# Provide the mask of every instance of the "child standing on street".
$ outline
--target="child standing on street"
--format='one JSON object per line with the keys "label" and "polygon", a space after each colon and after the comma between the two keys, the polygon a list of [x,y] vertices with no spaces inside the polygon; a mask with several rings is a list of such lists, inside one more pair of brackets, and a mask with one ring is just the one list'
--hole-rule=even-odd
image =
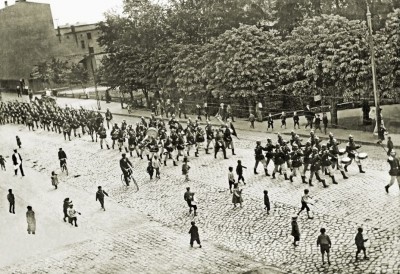
{"label": "child standing on street", "polygon": [[293,244],[295,247],[299,245],[297,243],[300,239],[300,233],[299,228],[297,222],[297,216],[293,216],[292,219],[292,224],[291,222],[292,229],[291,234],[294,238]]}
{"label": "child standing on street", "polygon": [[16,141],[19,148],[21,148],[21,146],[22,144],[20,139],[19,136],[16,136]]}
{"label": "child standing on street", "polygon": [[187,161],[185,161],[182,166],[182,173],[185,177],[185,181],[189,181],[189,172],[190,166],[189,166]]}
{"label": "child standing on street", "polygon": [[7,161],[2,157],[4,156],[0,155],[0,165],[2,170],[6,171],[5,162]]}
{"label": "child standing on street", "polygon": [[284,126],[286,130],[286,116],[285,112],[282,112],[281,117],[280,115],[281,123],[281,128]]}
{"label": "child standing on street", "polygon": [[150,180],[151,179],[153,178],[154,170],[153,165],[151,159],[148,163],[147,172],[150,176]]}
{"label": "child standing on street", "polygon": [[228,177],[229,189],[230,193],[232,193],[232,186],[234,185],[235,181],[233,172],[233,168],[231,167],[229,167]]}
{"label": "child standing on street", "polygon": [[321,234],[318,237],[317,242],[317,246],[320,246],[320,250],[322,255],[322,263],[325,264],[324,259],[324,254],[327,253],[327,258],[329,266],[331,264],[330,261],[329,255],[331,246],[331,242],[329,236],[324,233],[326,232],[325,228],[321,228],[320,230]]}
{"label": "child standing on street", "polygon": [[241,179],[242,180],[244,185],[246,185],[243,175],[243,168],[246,169],[248,168],[244,166],[242,166],[241,161],[242,160],[238,160],[237,163],[238,163],[236,168],[236,172],[238,176],[238,182],[239,184]]}
{"label": "child standing on street", "polygon": [[267,210],[267,214],[269,215],[270,209],[270,203],[269,199],[268,192],[267,190],[264,190],[264,202],[265,208],[263,208]]}
{"label": "child standing on street", "polygon": [[51,180],[52,184],[55,188],[55,189],[59,188],[57,187],[59,183],[58,179],[58,175],[53,171],[52,170],[51,176]]}
{"label": "child standing on street", "polygon": [[325,135],[327,134],[328,118],[326,113],[323,113],[323,117],[322,120],[324,129],[324,133]]}
{"label": "child standing on street", "polygon": [[254,127],[255,117],[253,113],[250,113],[249,119],[250,123],[250,128],[254,128],[252,129],[256,128]]}

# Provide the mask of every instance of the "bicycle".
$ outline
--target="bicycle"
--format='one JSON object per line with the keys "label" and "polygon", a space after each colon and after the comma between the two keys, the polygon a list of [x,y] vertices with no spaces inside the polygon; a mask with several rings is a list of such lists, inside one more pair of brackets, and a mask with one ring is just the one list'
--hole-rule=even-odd
{"label": "bicycle", "polygon": [[134,185],[135,192],[138,192],[139,191],[139,187],[136,181],[132,175],[133,174],[132,169],[129,169],[127,179],[128,183],[126,183],[125,178],[125,176],[123,172],[121,175],[121,181],[123,185],[128,186],[129,186],[129,182],[133,181]]}
{"label": "bicycle", "polygon": [[67,166],[66,159],[60,159],[61,169],[62,172],[66,171],[66,175],[68,176],[68,171]]}

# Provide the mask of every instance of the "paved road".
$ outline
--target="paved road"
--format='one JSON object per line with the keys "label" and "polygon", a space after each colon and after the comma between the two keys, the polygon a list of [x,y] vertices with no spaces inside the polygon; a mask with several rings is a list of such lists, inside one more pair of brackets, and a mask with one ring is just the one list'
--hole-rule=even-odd
{"label": "paved road", "polygon": [[[183,243],[175,250],[164,252],[175,258],[188,246],[185,242],[188,225],[194,216],[188,216],[187,207],[182,197],[186,186],[191,186],[199,201],[199,214],[195,219],[202,231],[202,236],[206,244],[213,246],[222,253],[222,261],[231,258],[239,263],[245,262],[246,257],[251,262],[249,267],[235,268],[229,265],[226,272],[238,272],[259,267],[254,261],[264,264],[277,266],[285,271],[305,273],[398,273],[400,258],[400,241],[398,232],[400,227],[399,192],[394,186],[388,196],[383,189],[389,178],[383,150],[378,147],[363,146],[363,151],[368,153],[370,157],[363,162],[367,174],[359,174],[355,165],[349,168],[351,178],[346,181],[338,178],[339,185],[331,185],[327,190],[318,184],[311,188],[311,194],[316,198],[315,219],[309,222],[304,215],[300,217],[299,222],[302,238],[300,246],[294,249],[291,245],[290,226],[291,216],[297,212],[302,191],[304,187],[299,177],[292,184],[280,177],[273,181],[265,176],[252,174],[254,141],[266,137],[265,133],[249,132],[241,132],[241,140],[236,142],[236,153],[241,156],[232,157],[228,151],[229,160],[215,159],[210,155],[203,155],[199,158],[190,157],[190,183],[184,183],[179,167],[171,167],[172,163],[166,168],[162,168],[160,180],[150,180],[145,172],[146,161],[132,157],[135,167],[135,176],[140,182],[140,191],[136,193],[122,186],[119,180],[120,172],[118,168],[119,151],[115,150],[100,150],[98,143],[92,143],[87,136],[70,142],[64,141],[61,135],[47,132],[28,132],[24,127],[7,125],[1,128],[0,136],[6,146],[0,148],[2,154],[6,154],[5,149],[14,147],[14,135],[20,134],[24,147],[21,152],[25,158],[37,162],[35,170],[47,176],[53,169],[57,169],[56,152],[61,145],[67,153],[71,176],[62,178],[66,187],[72,187],[90,193],[98,185],[102,185],[110,193],[113,200],[124,208],[138,211],[156,222],[160,233],[148,236],[152,243],[157,242],[158,236],[167,231],[162,242],[167,241],[173,247],[176,237]],[[232,209],[231,196],[227,190],[226,173],[228,166],[234,166],[239,158],[248,169],[245,175],[248,183],[244,188],[244,209]],[[325,227],[333,242],[331,267],[322,267],[320,263],[320,255],[315,243],[320,227]],[[358,226],[363,226],[370,241],[369,249],[371,260],[354,263],[354,236]],[[262,191],[268,188],[273,206],[270,216],[263,211]],[[196,262],[204,267],[198,269],[198,273],[211,272],[214,267],[222,267],[217,264],[209,263],[197,259]],[[75,248],[65,247],[65,255],[56,255],[68,262],[78,259],[69,253]],[[93,255],[93,266],[104,256],[112,256],[109,248],[103,248],[105,255]],[[110,228],[109,232],[119,238],[119,229]],[[89,244],[80,253],[88,252],[97,244]],[[33,263],[34,267],[41,270],[44,266],[42,261]],[[88,261],[76,262],[77,269]],[[118,263],[130,263],[128,257]],[[130,122],[135,122],[135,118],[126,118]],[[64,263],[58,263],[56,267],[63,267]],[[158,256],[165,259],[162,251]],[[32,262],[24,265],[31,267]],[[139,247],[147,240],[139,243]],[[160,270],[154,268],[153,273]],[[232,254],[239,256],[234,258]]]}

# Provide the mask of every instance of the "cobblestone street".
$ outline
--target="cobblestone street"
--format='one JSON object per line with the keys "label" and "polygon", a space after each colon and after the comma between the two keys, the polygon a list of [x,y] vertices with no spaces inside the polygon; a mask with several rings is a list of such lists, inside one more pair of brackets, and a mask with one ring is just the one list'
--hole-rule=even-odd
{"label": "cobblestone street", "polygon": [[[147,161],[131,157],[140,189],[137,193],[121,184],[119,164],[120,154],[117,150],[101,150],[99,143],[93,143],[87,135],[81,139],[73,138],[71,142],[64,141],[62,135],[42,131],[30,132],[23,125],[8,125],[0,127],[1,155],[10,156],[15,145],[15,134],[21,137],[23,147],[20,151],[28,174],[24,179],[12,177],[12,167],[8,157],[7,173],[2,172],[1,196],[12,184],[21,184],[12,188],[24,193],[26,201],[28,196],[24,184],[29,185],[30,191],[37,194],[35,201],[40,204],[40,198],[46,199],[56,193],[57,197],[50,198],[51,204],[57,209],[50,209],[47,222],[57,223],[60,218],[60,231],[54,228],[47,237],[77,233],[76,238],[69,235],[65,241],[51,244],[35,253],[28,253],[25,261],[16,263],[10,259],[0,271],[6,273],[113,273],[117,272],[134,273],[238,273],[260,268],[264,265],[277,267],[287,273],[400,273],[400,237],[398,232],[400,227],[400,194],[396,184],[387,195],[383,189],[389,179],[386,155],[381,148],[374,146],[363,146],[361,150],[370,156],[363,163],[366,174],[359,174],[355,164],[349,167],[350,180],[343,180],[337,172],[338,185],[331,185],[328,177],[329,188],[325,189],[314,180],[314,187],[309,187],[311,196],[316,200],[313,220],[307,220],[304,212],[299,218],[301,237],[300,245],[295,248],[291,245],[290,226],[291,216],[298,211],[304,186],[298,176],[292,184],[278,175],[276,181],[263,175],[259,166],[259,175],[253,175],[254,156],[253,151],[255,141],[271,137],[275,140],[275,135],[256,132],[239,131],[239,140],[235,140],[235,157],[228,151],[229,160],[223,160],[220,154],[217,160],[201,151],[199,158],[190,157],[190,182],[185,182],[180,167],[172,167],[172,162],[161,169],[161,179],[150,181],[146,171]],[[247,184],[243,188],[243,208],[233,209],[232,197],[228,190],[227,173],[229,165],[235,167],[238,159],[247,167],[245,175]],[[78,229],[65,229],[60,217],[62,198],[74,195],[78,198],[73,198],[86,213]],[[319,250],[315,243],[321,227],[325,227],[332,241],[331,266],[322,266]],[[354,262],[355,251],[354,238],[359,226],[363,226],[366,236],[369,240],[368,250],[370,261]],[[204,245],[203,249],[190,250],[187,231],[192,220],[196,221]],[[188,185],[196,194],[199,209],[197,217],[189,216],[183,193]],[[111,194],[106,201],[107,211],[100,214],[93,196],[98,184]],[[68,178],[60,172],[56,153],[60,146],[67,152],[70,174]],[[60,189],[52,192],[49,177],[52,170],[56,170],[60,175]],[[268,216],[263,208],[263,192],[267,188],[273,208]],[[24,216],[16,229],[26,235]],[[136,122],[136,118],[124,118],[130,123]],[[2,210],[6,213],[6,203],[2,202]],[[36,206],[36,213],[41,216],[40,207]],[[28,241],[25,236],[17,241]],[[5,222],[2,227],[9,230]]]}

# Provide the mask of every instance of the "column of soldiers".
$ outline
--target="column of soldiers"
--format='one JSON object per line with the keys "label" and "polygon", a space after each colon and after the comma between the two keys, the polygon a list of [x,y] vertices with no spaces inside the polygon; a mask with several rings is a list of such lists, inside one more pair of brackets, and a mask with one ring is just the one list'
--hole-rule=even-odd
{"label": "column of soldiers", "polygon": [[[182,123],[173,115],[166,124],[163,119],[157,119],[153,113],[147,122],[142,116],[141,121],[133,125],[128,125],[125,120],[119,125],[115,123],[112,127],[109,138],[111,139],[109,144],[106,127],[110,126],[112,115],[108,109],[105,115],[106,125],[102,113],[91,110],[75,109],[67,106],[62,108],[54,103],[39,99],[32,104],[15,101],[0,104],[0,124],[10,123],[25,124],[31,131],[40,128],[62,134],[65,140],[71,140],[71,135],[80,138],[85,134],[90,135],[93,142],[100,139],[100,148],[103,149],[104,144],[110,149],[118,148],[120,152],[129,152],[132,158],[134,152],[142,160],[144,152],[148,160],[158,153],[165,166],[168,160],[172,160],[175,167],[180,158],[187,158],[193,150],[195,157],[199,157],[200,152],[203,148],[206,154],[210,154],[210,144],[214,149],[214,157],[217,158],[218,152],[222,152],[224,159],[227,159],[226,149],[231,149],[233,155],[235,155],[233,135],[237,135],[230,119],[225,123],[221,121],[221,127],[214,127],[208,122],[204,129],[199,124],[198,120],[193,121],[189,118],[186,125]],[[157,133],[153,135],[147,134],[150,127]]]}
{"label": "column of soldiers", "polygon": [[[274,166],[272,173],[272,179],[275,179],[277,173],[284,176],[285,180],[290,180],[292,183],[294,178],[300,173],[302,183],[313,186],[312,181],[314,176],[325,188],[329,186],[323,176],[326,175],[330,177],[333,184],[337,184],[335,176],[335,170],[339,170],[344,179],[348,179],[346,174],[348,166],[354,161],[357,163],[360,173],[364,173],[357,151],[361,146],[355,144],[353,136],[349,135],[349,141],[346,146],[345,150],[339,148],[339,143],[330,132],[329,139],[327,143],[322,144],[318,136],[312,131],[308,140],[303,144],[302,141],[296,133],[292,130],[290,141],[285,141],[282,136],[278,133],[277,141],[274,145],[271,138],[267,138],[267,144],[262,146],[261,141],[257,141],[255,149],[255,159],[254,174],[257,174],[257,168],[260,162],[263,166],[264,170],[266,176],[270,176],[268,168],[271,161]],[[309,170],[309,177],[307,182],[306,175]],[[343,160],[347,153],[347,161]]]}

